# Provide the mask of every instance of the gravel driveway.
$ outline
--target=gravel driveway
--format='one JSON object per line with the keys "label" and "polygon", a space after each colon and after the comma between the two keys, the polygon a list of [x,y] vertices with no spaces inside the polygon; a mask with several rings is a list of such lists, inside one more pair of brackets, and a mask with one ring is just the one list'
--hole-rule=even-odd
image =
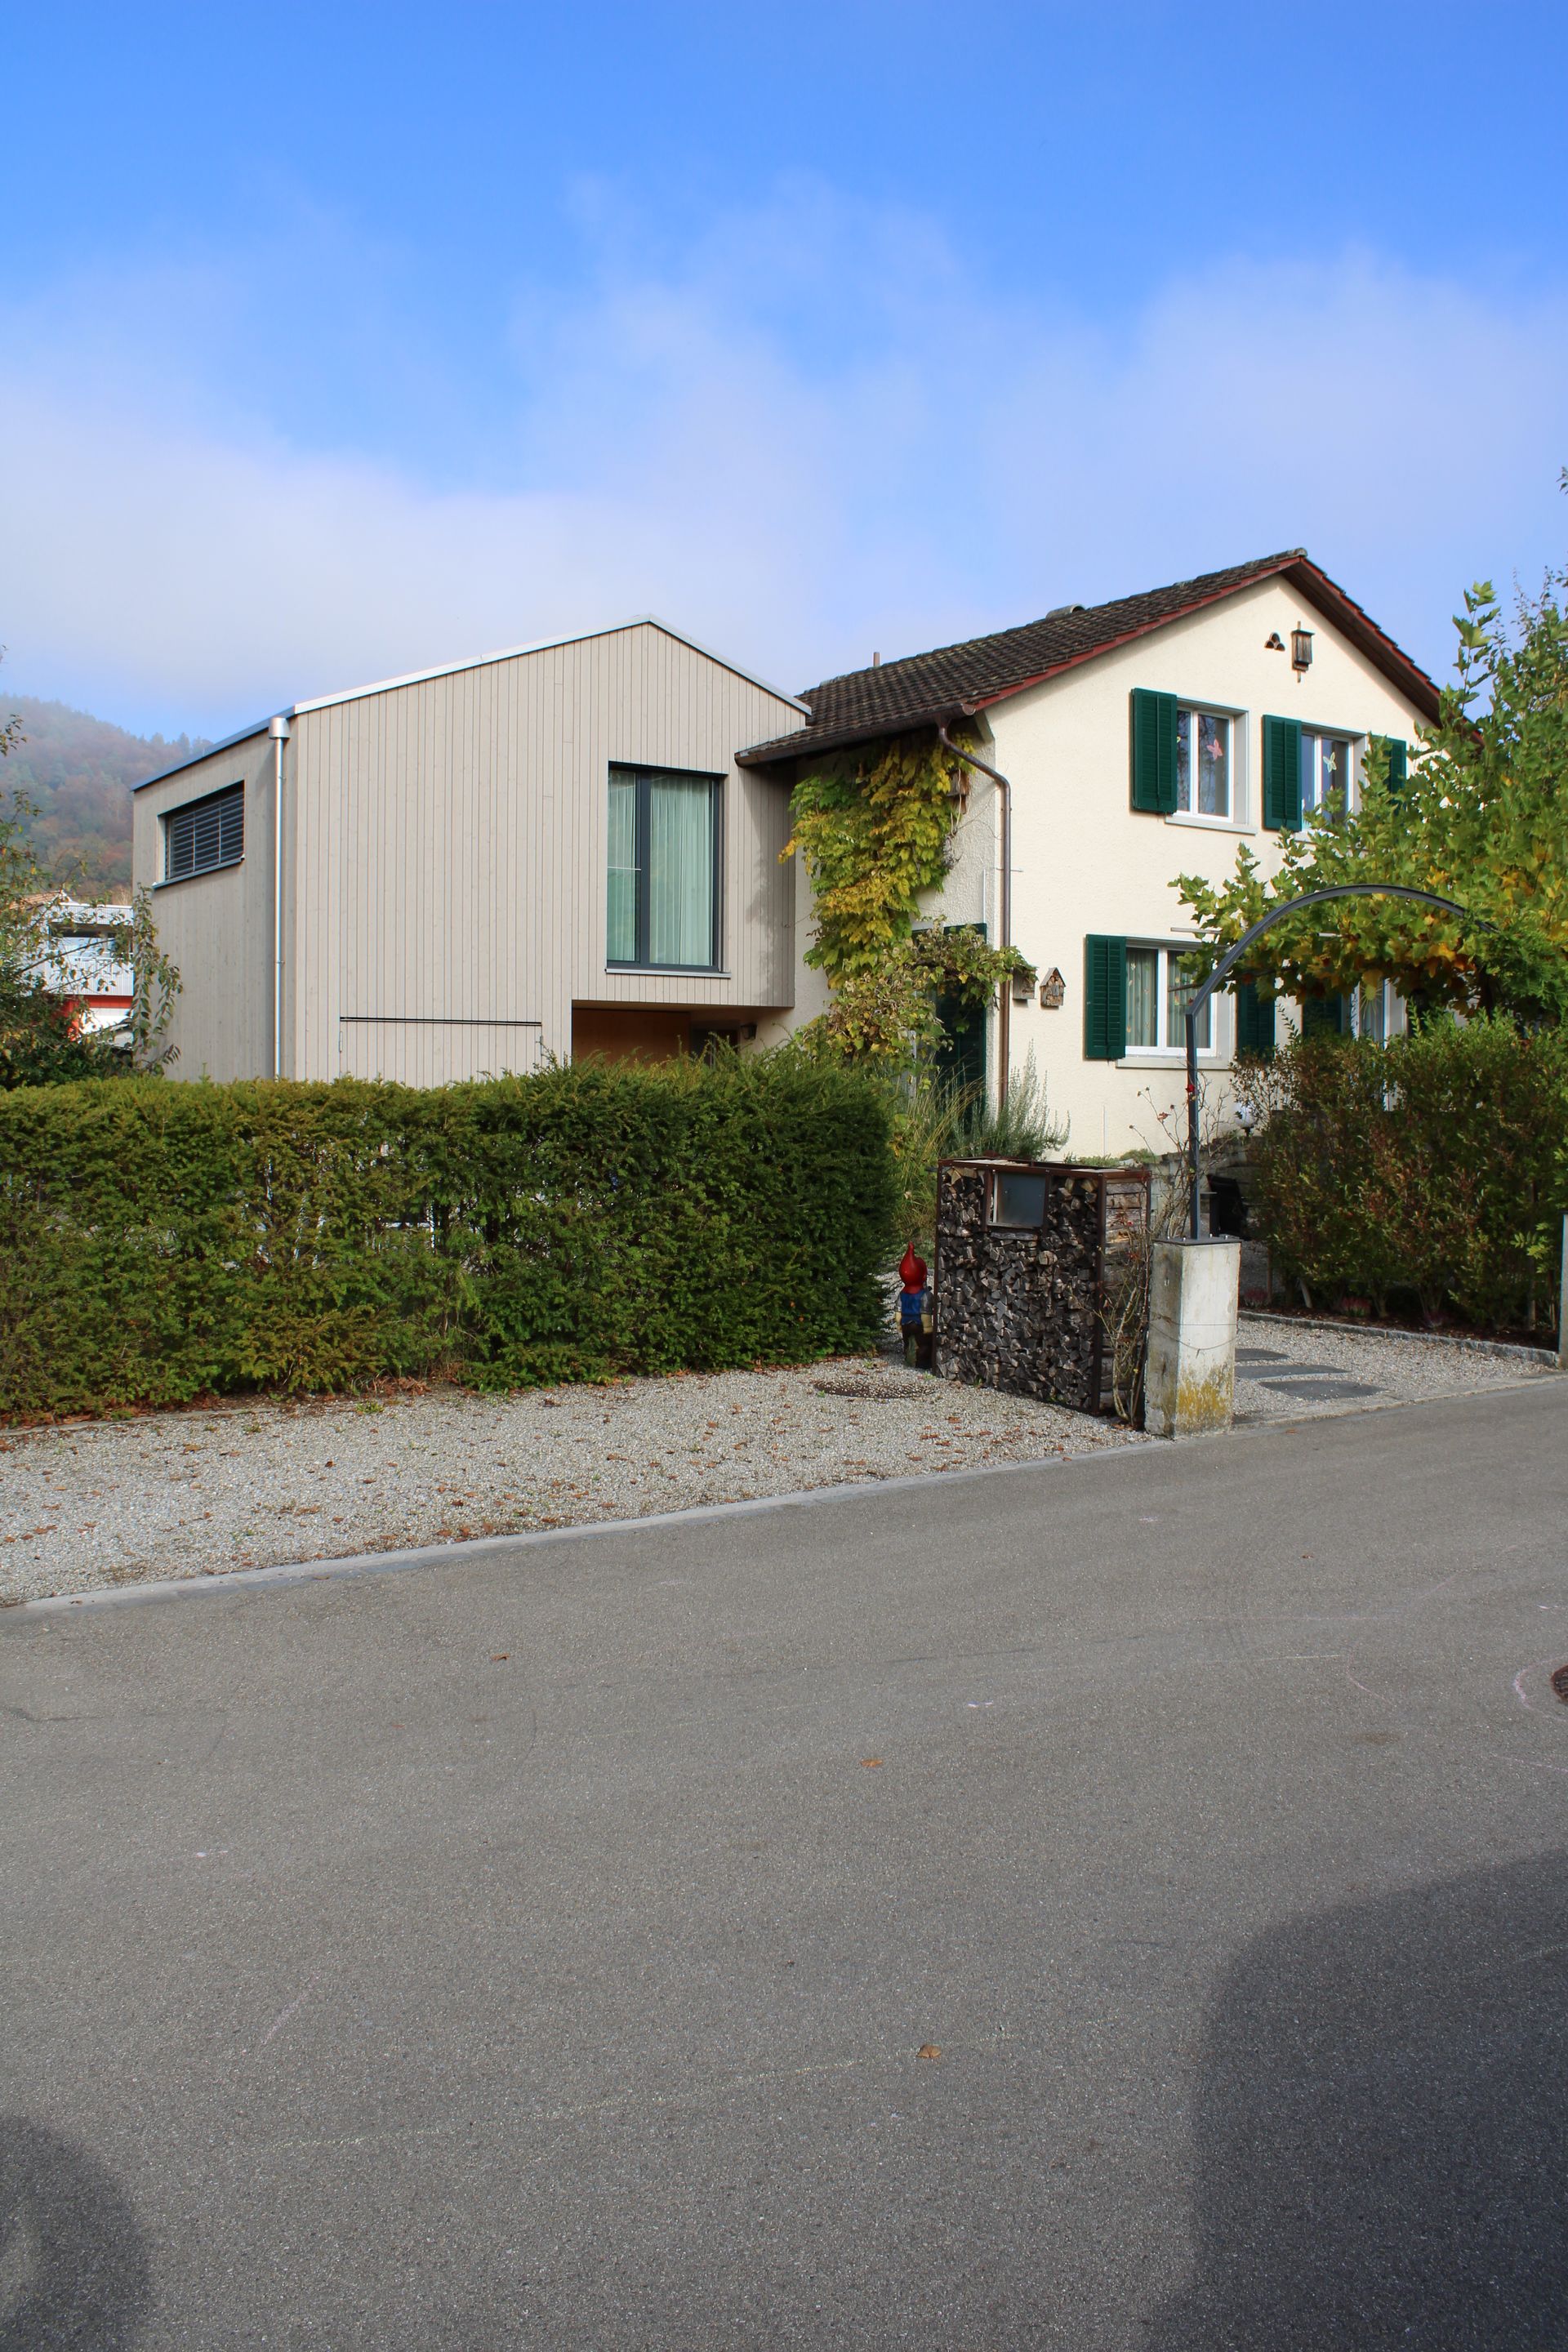
{"label": "gravel driveway", "polygon": [[857,1359],[786,1370],[675,1377],[487,1396],[447,1388],[378,1400],[249,1403],[0,1433],[0,1601],[654,1513],[851,1482],[1072,1454],[1142,1440],[1106,1421]]}
{"label": "gravel driveway", "polygon": [[[889,1361],[854,1359],[784,1370],[677,1377],[487,1396],[449,1388],[295,1404],[259,1402],[0,1433],[0,1604],[131,1583],[638,1516],[828,1486],[1080,1453],[1143,1441],[1113,1423],[904,1370]],[[1241,1423],[1513,1385],[1532,1376],[1527,1363],[1394,1334],[1313,1328],[1244,1315],[1238,1342],[1237,1418]]]}

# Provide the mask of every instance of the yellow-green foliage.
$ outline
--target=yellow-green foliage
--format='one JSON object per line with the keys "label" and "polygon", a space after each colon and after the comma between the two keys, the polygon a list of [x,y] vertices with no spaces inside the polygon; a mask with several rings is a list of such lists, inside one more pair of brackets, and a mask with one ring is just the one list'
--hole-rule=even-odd
{"label": "yellow-green foliage", "polygon": [[1511,631],[1488,583],[1466,592],[1456,678],[1403,783],[1391,790],[1386,747],[1370,740],[1360,807],[1321,814],[1283,840],[1281,867],[1268,883],[1243,844],[1233,877],[1218,889],[1200,876],[1182,876],[1178,887],[1205,946],[1201,969],[1274,907],[1320,887],[1373,881],[1408,886],[1458,901],[1467,916],[1390,898],[1357,897],[1287,918],[1249,950],[1247,974],[1270,992],[1321,996],[1389,977],[1407,998],[1514,1013],[1527,1022],[1568,1022],[1568,572],[1553,572],[1538,598],[1521,599]]}
{"label": "yellow-green foliage", "polygon": [[883,963],[890,942],[909,937],[921,895],[944,879],[954,812],[951,783],[960,766],[931,732],[899,736],[863,753],[838,754],[795,785],[793,801],[794,831],[784,855],[802,854],[813,885],[817,929],[805,961],[825,971],[833,984]]}
{"label": "yellow-green foliage", "polygon": [[794,833],[782,856],[803,856],[813,887],[817,929],[805,960],[826,973],[835,1000],[820,1028],[823,1042],[848,1057],[901,1058],[931,1030],[933,994],[946,993],[975,1006],[986,1003],[1005,974],[1028,968],[1016,950],[991,949],[976,929],[936,930],[914,937],[921,898],[945,879],[956,804],[952,787],[963,766],[931,730],[921,730],[831,757],[794,788]]}

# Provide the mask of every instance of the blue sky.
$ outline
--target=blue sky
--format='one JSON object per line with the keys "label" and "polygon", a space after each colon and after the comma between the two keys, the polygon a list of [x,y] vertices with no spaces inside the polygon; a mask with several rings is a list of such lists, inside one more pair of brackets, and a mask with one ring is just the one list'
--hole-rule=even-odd
{"label": "blue sky", "polygon": [[333,7],[55,7],[8,26],[0,188],[8,325],[0,344],[0,635],[14,690],[59,695],[142,728],[223,730],[297,696],[652,609],[783,685],[1301,542],[1426,663],[1445,671],[1458,590],[1479,573],[1532,578],[1568,541],[1556,472],[1568,458],[1568,240],[1564,236],[1568,10],[1542,5],[1003,5]]}

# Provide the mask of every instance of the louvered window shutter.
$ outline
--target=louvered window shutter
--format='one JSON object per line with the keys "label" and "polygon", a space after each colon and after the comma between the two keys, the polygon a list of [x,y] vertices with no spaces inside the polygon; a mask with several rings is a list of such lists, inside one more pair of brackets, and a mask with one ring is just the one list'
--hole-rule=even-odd
{"label": "louvered window shutter", "polygon": [[1176,809],[1177,698],[1173,694],[1134,688],[1131,695],[1131,804],[1134,811],[1169,815]]}
{"label": "louvered window shutter", "polygon": [[1086,940],[1085,1015],[1084,1058],[1093,1060],[1120,1060],[1126,1052],[1127,943],[1125,937],[1089,935]]}
{"label": "louvered window shutter", "polygon": [[1237,984],[1236,992],[1237,1055],[1265,1060],[1273,1058],[1276,1043],[1276,1011],[1274,999],[1262,997],[1253,981],[1244,980]]}
{"label": "louvered window shutter", "polygon": [[1300,723],[1293,719],[1268,716],[1263,718],[1263,823],[1266,828],[1295,832],[1301,829]]}
{"label": "louvered window shutter", "polygon": [[1398,798],[1408,778],[1408,746],[1405,739],[1384,738],[1381,740],[1387,755],[1387,787],[1391,796]]}
{"label": "louvered window shutter", "polygon": [[174,811],[165,821],[165,879],[184,878],[239,862],[244,853],[244,793],[241,785]]}

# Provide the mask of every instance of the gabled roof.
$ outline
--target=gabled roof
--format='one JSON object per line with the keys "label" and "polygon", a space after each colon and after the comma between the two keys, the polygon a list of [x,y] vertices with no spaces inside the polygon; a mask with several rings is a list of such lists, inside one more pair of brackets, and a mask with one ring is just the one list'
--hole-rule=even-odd
{"label": "gabled roof", "polygon": [[740,752],[742,765],[761,765],[966,717],[1273,576],[1283,578],[1387,677],[1428,719],[1436,718],[1440,699],[1435,683],[1300,548],[1091,607],[1064,606],[1022,626],[831,678],[803,694],[812,714],[809,726]]}
{"label": "gabled roof", "polygon": [[[289,719],[381,693],[533,654],[552,650],[645,625],[653,627],[787,705],[805,713],[808,704],[768,683],[654,615],[641,614],[603,629],[579,632],[481,655],[297,702],[279,714]],[[137,792],[201,761],[268,732],[271,714],[144,780],[134,788]]]}

